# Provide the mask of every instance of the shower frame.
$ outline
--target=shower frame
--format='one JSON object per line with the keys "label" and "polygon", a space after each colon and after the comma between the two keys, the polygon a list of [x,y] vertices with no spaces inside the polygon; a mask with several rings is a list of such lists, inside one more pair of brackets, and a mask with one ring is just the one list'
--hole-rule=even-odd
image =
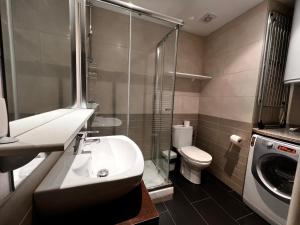
{"label": "shower frame", "polygon": [[[91,56],[88,51],[89,40],[86,38],[91,36],[91,27],[89,23],[91,17],[87,14],[94,2],[87,0],[68,0],[73,3],[73,8],[75,9],[74,18],[75,23],[74,25],[75,31],[71,34],[75,34],[76,44],[76,74],[78,86],[77,93],[77,103],[78,107],[87,108],[87,81],[89,70],[88,71],[89,60]],[[165,42],[170,35],[174,32],[176,32],[174,41],[174,57],[173,61],[174,65],[172,70],[174,74],[168,74],[173,76],[173,95],[170,103],[173,109],[174,103],[175,77],[176,69],[177,49],[179,28],[183,25],[183,20],[178,19],[161,14],[132,4],[117,0],[97,0],[97,2],[126,10],[129,14],[130,22],[129,47],[128,84],[128,101],[127,124],[127,136],[129,127],[130,115],[129,105],[130,101],[130,87],[131,83],[130,79],[131,75],[130,61],[131,57],[131,37],[132,13],[141,15],[172,24],[170,27],[171,30],[158,42],[157,46]],[[172,127],[173,111],[170,111],[171,117],[170,132]],[[168,167],[167,176],[167,182],[169,182],[168,177],[169,169]],[[165,76],[166,71],[163,72],[162,76]],[[171,132],[170,134],[170,146],[171,144]],[[162,169],[156,166],[158,171]],[[155,70],[155,72],[155,78],[157,75]],[[169,159],[170,157],[170,150],[169,152]]]}
{"label": "shower frame", "polygon": [[[87,47],[88,43],[85,37],[90,34],[90,26],[87,26],[87,11],[91,6],[90,0],[69,0],[71,9],[72,7],[75,12],[71,18],[71,30],[75,29],[71,34],[71,36],[75,35],[75,37],[71,37],[72,40],[77,40],[72,43],[72,49],[76,49],[76,63],[77,67],[76,69],[77,73],[76,74],[78,86],[77,91],[77,105],[86,108],[87,106],[87,90],[88,62],[90,55],[87,54]],[[100,2],[127,10],[138,14],[143,15],[173,24],[174,24],[174,29],[177,30],[184,25],[183,20],[172,17],[144,8],[125,2],[118,0],[97,0],[97,2]],[[177,56],[177,47],[175,53]]]}
{"label": "shower frame", "polygon": [[[164,125],[162,119],[163,109],[162,105],[163,97],[163,89],[164,85],[163,76],[165,76],[165,73],[169,73],[169,75],[174,77],[172,88],[173,94],[175,89],[176,73],[177,56],[178,44],[179,28],[178,24],[174,29],[169,31],[158,43],[156,46],[155,67],[155,71],[153,103],[153,120],[156,120],[156,113],[158,110],[159,130],[157,134],[153,134],[152,141],[152,151],[151,158],[158,170],[164,173],[163,169],[159,165],[158,161],[160,148],[160,141],[159,137],[162,135],[160,134],[162,126]],[[165,71],[163,66],[162,71],[158,71],[158,67],[159,55],[162,55],[163,59],[162,65],[164,65],[165,49],[165,43],[169,36],[174,32],[176,32],[175,37],[175,41],[176,45],[175,47],[174,62],[173,60],[174,66],[174,71]],[[171,116],[170,121],[174,121],[173,120],[173,111],[170,110],[174,109],[174,94],[170,102],[171,108],[165,108],[165,112],[169,111]],[[168,178],[170,169],[170,163],[168,162],[168,166],[166,177]],[[156,123],[152,124],[154,132],[158,128],[155,127]],[[168,160],[170,162],[170,156],[171,150],[168,153]],[[157,96],[157,92],[158,86],[160,86],[159,91],[159,96]],[[159,48],[162,48],[162,52],[163,53],[159,54]],[[158,103],[158,107],[156,107],[157,98],[159,98]],[[162,72],[162,77],[158,77],[160,72]],[[172,122],[170,123],[170,129],[172,129]],[[156,190],[155,186],[152,190]],[[158,138],[158,144],[156,142]]]}

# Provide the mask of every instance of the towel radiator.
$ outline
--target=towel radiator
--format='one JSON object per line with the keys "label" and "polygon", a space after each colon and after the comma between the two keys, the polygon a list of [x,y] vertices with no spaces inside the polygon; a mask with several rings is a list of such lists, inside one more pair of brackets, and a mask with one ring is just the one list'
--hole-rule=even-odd
{"label": "towel radiator", "polygon": [[288,101],[289,91],[289,86],[284,84],[284,75],[287,56],[292,19],[288,16],[279,13],[274,11],[270,11],[268,16],[267,29],[264,48],[262,65],[261,68],[261,76],[258,99],[258,126],[261,128],[272,126],[284,127],[286,123],[286,118]]}

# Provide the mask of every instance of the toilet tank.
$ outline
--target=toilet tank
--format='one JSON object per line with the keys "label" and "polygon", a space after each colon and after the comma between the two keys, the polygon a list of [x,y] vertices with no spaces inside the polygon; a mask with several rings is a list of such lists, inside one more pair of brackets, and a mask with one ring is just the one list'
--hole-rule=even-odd
{"label": "toilet tank", "polygon": [[182,125],[174,125],[172,131],[172,137],[173,147],[178,148],[176,149],[183,147],[192,145],[193,128],[192,126],[186,127]]}

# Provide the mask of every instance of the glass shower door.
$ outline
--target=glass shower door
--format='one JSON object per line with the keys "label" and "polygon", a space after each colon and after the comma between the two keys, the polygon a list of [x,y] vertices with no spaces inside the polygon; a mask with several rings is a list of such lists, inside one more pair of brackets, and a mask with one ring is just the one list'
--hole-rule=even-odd
{"label": "glass shower door", "polygon": [[[174,24],[115,6],[106,2],[92,0],[86,16],[90,30],[86,37],[88,48],[88,71],[87,78],[88,82],[87,94],[89,103],[99,103],[95,118],[91,123],[92,129],[99,130],[102,135],[125,135],[132,139],[140,148],[145,160],[144,181],[147,188],[151,189],[169,184],[168,176],[169,170],[169,151],[171,147],[171,133],[175,72],[175,65],[178,27],[174,28]],[[166,157],[162,157],[164,149]],[[158,48],[161,53],[157,53]]]}
{"label": "glass shower door", "polygon": [[128,101],[129,97],[130,73],[129,69],[130,57],[130,11],[113,6],[104,2],[92,1],[87,11],[87,19],[89,30],[89,34],[87,40],[89,50],[87,54],[88,59],[87,90],[88,102],[92,104],[95,103],[100,105],[96,109],[95,117],[91,124],[91,128],[100,132],[102,136],[111,135],[128,135],[128,129],[129,117],[128,112],[129,108]]}
{"label": "glass shower door", "polygon": [[169,168],[170,152],[172,145],[171,135],[172,131],[173,108],[174,102],[174,90],[175,78],[176,60],[177,40],[178,30],[174,30],[167,34],[164,38],[157,46],[156,53],[156,70],[154,92],[153,124],[153,143],[152,160],[162,176],[165,180],[165,184],[169,183],[168,176],[169,178]]}

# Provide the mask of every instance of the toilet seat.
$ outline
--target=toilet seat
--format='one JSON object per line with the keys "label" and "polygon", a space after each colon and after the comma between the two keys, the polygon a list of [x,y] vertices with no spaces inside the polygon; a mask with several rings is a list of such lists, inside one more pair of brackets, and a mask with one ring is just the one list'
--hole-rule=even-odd
{"label": "toilet seat", "polygon": [[192,146],[181,147],[180,151],[184,157],[185,157],[194,162],[199,163],[210,163],[212,160],[212,156],[208,153],[196,147]]}

